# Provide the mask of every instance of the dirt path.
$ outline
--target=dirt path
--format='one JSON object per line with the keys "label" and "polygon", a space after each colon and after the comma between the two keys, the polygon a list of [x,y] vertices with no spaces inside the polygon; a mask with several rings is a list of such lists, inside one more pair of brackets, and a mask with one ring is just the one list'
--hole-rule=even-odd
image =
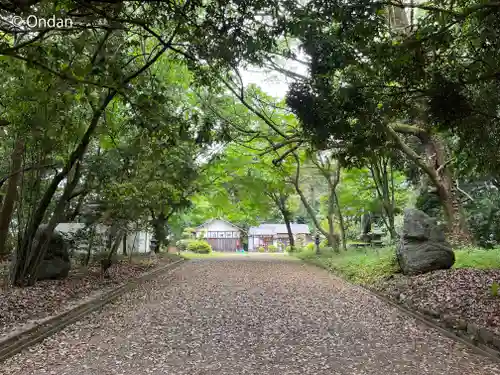
{"label": "dirt path", "polygon": [[325,271],[277,257],[248,257],[244,260],[232,259],[197,260],[185,263],[170,275],[146,284],[112,304],[29,350],[19,354],[0,365],[0,373],[13,375],[44,374],[70,375],[89,374],[176,374],[215,374],[219,375],[264,374],[329,374],[399,374],[430,374],[467,375],[500,374],[500,365],[495,364],[429,329],[418,325],[413,319],[399,315],[396,310],[331,276]]}

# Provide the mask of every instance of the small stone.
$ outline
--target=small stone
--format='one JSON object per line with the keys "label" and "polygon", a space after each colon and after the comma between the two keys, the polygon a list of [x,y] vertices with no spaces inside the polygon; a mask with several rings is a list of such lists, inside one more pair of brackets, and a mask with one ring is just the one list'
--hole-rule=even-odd
{"label": "small stone", "polygon": [[478,331],[478,335],[479,339],[482,343],[490,343],[492,340],[494,335],[488,330],[484,328],[480,328]]}
{"label": "small stone", "polygon": [[466,321],[462,319],[458,319],[456,322],[456,328],[460,330],[467,330],[467,323]]}
{"label": "small stone", "polygon": [[433,317],[434,318],[439,318],[441,315],[439,311],[437,310],[432,309],[428,309],[429,315]]}
{"label": "small stone", "polygon": [[445,314],[444,316],[443,314],[442,320],[446,327],[453,328],[456,324],[455,320],[451,315],[447,314]]}
{"label": "small stone", "polygon": [[478,332],[478,328],[475,324],[471,323],[468,323],[467,326],[467,333],[471,336],[475,338],[476,337]]}

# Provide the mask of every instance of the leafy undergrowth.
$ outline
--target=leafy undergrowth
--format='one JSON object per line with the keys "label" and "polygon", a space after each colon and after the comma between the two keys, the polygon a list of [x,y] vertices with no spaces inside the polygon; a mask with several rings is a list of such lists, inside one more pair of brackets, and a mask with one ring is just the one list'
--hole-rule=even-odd
{"label": "leafy undergrowth", "polygon": [[294,255],[299,258],[327,269],[343,277],[352,282],[372,287],[390,297],[397,299],[403,299],[408,305],[472,322],[487,327],[500,335],[500,291],[496,290],[500,283],[500,248],[485,250],[472,247],[455,250],[456,261],[453,268],[410,277],[398,274],[398,268],[394,261],[394,247],[376,250],[370,248],[359,250],[351,250],[338,254],[332,253],[316,256],[314,252],[304,251]]}
{"label": "leafy undergrowth", "polygon": [[490,250],[486,250],[478,248],[472,247],[464,248],[455,251],[456,260],[453,268],[465,268],[488,269],[500,269],[500,248],[495,248]]}
{"label": "leafy undergrowth", "polygon": [[109,268],[109,278],[101,278],[100,267],[90,267],[84,270],[75,268],[66,279],[38,281],[33,287],[19,288],[10,288],[4,287],[0,288],[0,337],[29,323],[63,311],[79,301],[97,292],[104,291],[117,286],[154,268],[171,262],[178,258],[168,255],[157,257],[137,257],[130,262],[123,260]]}
{"label": "leafy undergrowth", "polygon": [[382,279],[393,274],[397,271],[397,266],[394,260],[394,248],[365,248],[350,250],[338,254],[331,252],[327,253],[323,253],[318,257],[314,251],[307,250],[294,254],[298,258],[329,270],[355,283],[366,284],[370,284],[375,281]]}

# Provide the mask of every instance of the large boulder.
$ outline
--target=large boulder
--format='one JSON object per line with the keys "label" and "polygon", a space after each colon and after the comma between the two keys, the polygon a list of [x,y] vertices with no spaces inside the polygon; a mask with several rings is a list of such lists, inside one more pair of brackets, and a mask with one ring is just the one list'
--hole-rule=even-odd
{"label": "large boulder", "polygon": [[66,278],[68,275],[72,265],[68,262],[63,260],[62,258],[57,257],[49,260],[43,260],[40,265],[37,276],[37,280],[57,279]]}
{"label": "large boulder", "polygon": [[451,268],[455,261],[455,256],[450,244],[446,241],[444,231],[438,225],[435,220],[423,212],[415,209],[406,209],[404,213],[404,222],[400,240],[397,246],[396,251],[397,258],[402,272],[406,275],[411,275],[429,272],[434,270]]}
{"label": "large boulder", "polygon": [[[46,254],[39,267],[37,277],[38,280],[53,279],[58,279],[67,277],[71,268],[71,265],[69,253],[69,245],[60,232],[54,231],[50,236],[49,242]],[[42,238],[43,233],[48,226],[42,224],[39,228],[35,238],[34,245],[36,245]]]}

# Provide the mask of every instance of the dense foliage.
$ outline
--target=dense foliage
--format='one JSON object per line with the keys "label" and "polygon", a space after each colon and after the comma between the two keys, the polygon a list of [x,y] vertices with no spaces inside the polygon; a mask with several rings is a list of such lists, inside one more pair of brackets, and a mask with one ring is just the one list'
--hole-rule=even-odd
{"label": "dense foliage", "polygon": [[[61,222],[84,222],[85,259],[89,261],[99,224],[108,228],[105,244],[110,260],[128,234],[143,229],[154,232],[156,252],[165,248],[174,239],[182,250],[190,247],[185,228],[196,226],[211,218],[222,217],[244,228],[264,222],[307,223],[313,233],[318,232],[333,252],[360,238],[362,218],[370,218],[372,229],[384,229],[388,243],[397,239],[397,224],[403,208],[414,204],[447,223],[450,239],[459,243],[477,241],[485,247],[498,242],[500,148],[498,79],[500,70],[499,5],[491,2],[440,1],[406,4],[356,0],[349,2],[225,1],[221,2],[188,0],[172,2],[29,1],[0,7],[0,69],[3,79],[0,85],[1,173],[0,256],[14,255],[10,281],[19,285],[33,284],[49,243],[38,240],[40,230],[47,235]],[[246,84],[241,73],[256,67],[270,69],[291,81],[287,97],[274,98],[255,85]],[[25,20],[29,16],[71,18],[71,27],[39,27],[13,23],[14,16]],[[282,64],[284,60],[307,66],[308,75],[297,74]],[[288,230],[290,250],[307,245]]]}

